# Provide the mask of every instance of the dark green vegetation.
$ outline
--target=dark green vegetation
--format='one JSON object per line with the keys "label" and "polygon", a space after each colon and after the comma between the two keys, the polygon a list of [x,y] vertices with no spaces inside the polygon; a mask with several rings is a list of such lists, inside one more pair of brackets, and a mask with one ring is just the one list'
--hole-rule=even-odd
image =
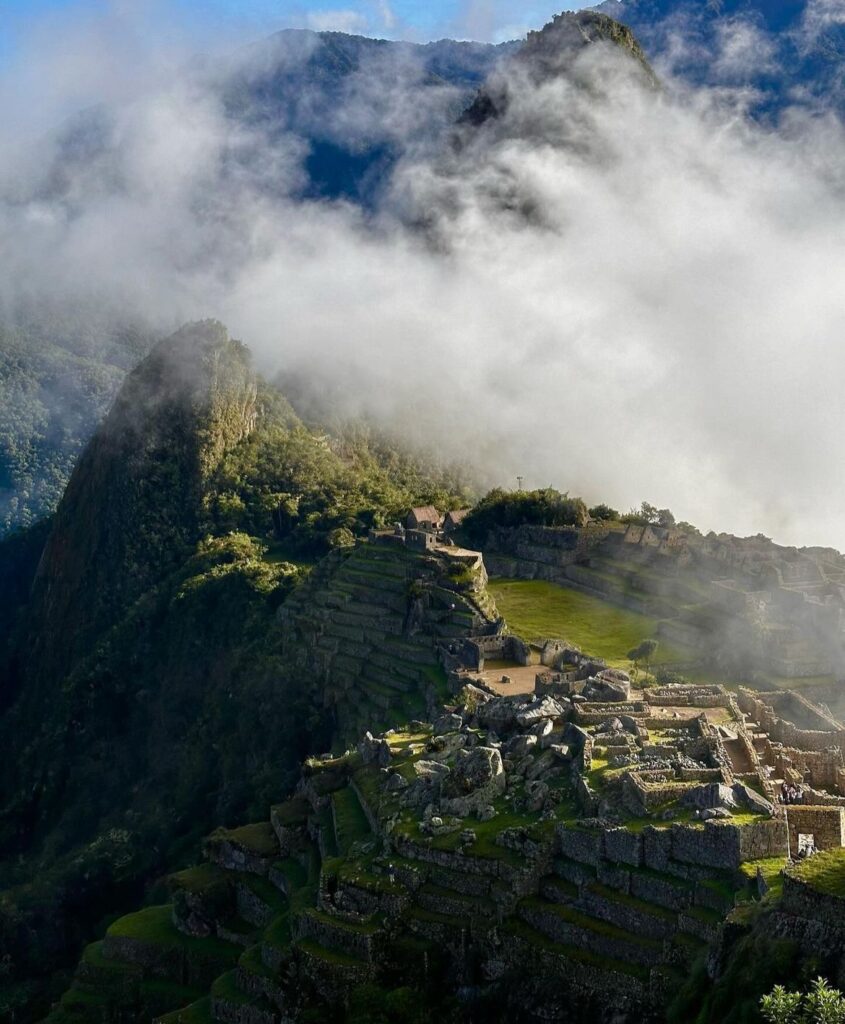
{"label": "dark green vegetation", "polygon": [[330,741],[332,726],[308,663],[295,673],[283,651],[276,611],[318,556],[415,505],[435,500],[458,506],[465,498],[397,453],[307,431],[282,397],[254,378],[246,351],[213,322],[182,329],[130,374],[115,406],[80,460],[53,522],[0,544],[0,578],[9,583],[2,614],[11,631],[2,664],[4,770],[0,780],[0,949],[12,951],[0,983],[0,1018],[15,1005],[42,1004],[48,992],[43,983],[95,931],[102,916],[142,893],[141,885],[164,869],[185,861],[211,826],[259,815],[289,786],[301,757]]}
{"label": "dark green vegetation", "polygon": [[53,512],[62,495],[74,463],[112,401],[126,372],[149,350],[153,339],[148,331],[132,326],[117,328],[97,316],[58,317],[46,314],[23,319],[15,326],[0,326],[0,536],[17,528],[26,527]]}
{"label": "dark green vegetation", "polygon": [[551,488],[532,491],[508,491],[496,489],[487,494],[473,509],[463,522],[463,530],[470,541],[478,546],[485,543],[490,532],[498,528],[510,528],[526,525],[559,526],[583,526],[588,520],[587,508],[582,499],[570,497]]}

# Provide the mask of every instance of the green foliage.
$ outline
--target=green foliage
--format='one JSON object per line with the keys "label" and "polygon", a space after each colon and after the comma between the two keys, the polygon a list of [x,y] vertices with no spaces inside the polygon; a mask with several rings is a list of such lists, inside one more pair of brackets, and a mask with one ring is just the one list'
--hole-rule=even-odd
{"label": "green foliage", "polygon": [[607,504],[601,503],[589,509],[588,512],[591,519],[598,521],[617,521],[620,517],[620,513]]}
{"label": "green foliage", "polygon": [[653,525],[666,528],[675,525],[675,517],[669,509],[660,509],[644,500],[639,509],[633,509],[622,517],[622,522],[643,525]]}
{"label": "green foliage", "polygon": [[409,507],[431,503],[446,509],[466,503],[466,493],[460,484],[434,467],[417,466],[410,457],[381,443],[373,447],[366,439],[332,438],[303,426],[282,397],[267,389],[261,394],[262,415],[256,430],[222,461],[206,501],[209,531],[218,533],[237,529],[262,538],[271,534],[284,543],[293,556],[316,557],[335,547],[348,547],[372,528],[380,528],[403,518]]}
{"label": "green foliage", "polygon": [[508,491],[496,489],[488,493],[472,510],[463,521],[463,530],[473,543],[483,546],[490,531],[499,528],[511,528],[527,524],[549,526],[581,526],[587,522],[588,514],[586,506],[582,499],[570,497],[551,488],[532,491]]}
{"label": "green foliage", "polygon": [[641,642],[627,652],[627,658],[637,666],[641,661],[648,665],[659,647],[659,642],[654,639],[643,639]]}
{"label": "green foliage", "polygon": [[762,1015],[767,1024],[843,1024],[845,1020],[845,1000],[840,991],[831,987],[823,977],[817,977],[808,992],[788,992],[782,985],[776,985],[771,993],[762,997],[761,1002]]}
{"label": "green foliage", "polygon": [[80,452],[111,403],[127,369],[149,348],[152,338],[138,329],[119,330],[91,321],[75,321],[69,316],[51,319],[43,312],[38,319],[12,327],[0,327],[0,535],[32,524],[54,511]]}

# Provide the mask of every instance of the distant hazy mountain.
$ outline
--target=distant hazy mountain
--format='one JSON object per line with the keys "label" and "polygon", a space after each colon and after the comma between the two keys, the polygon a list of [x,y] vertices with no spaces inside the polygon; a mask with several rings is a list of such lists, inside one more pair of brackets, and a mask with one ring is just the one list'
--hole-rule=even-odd
{"label": "distant hazy mountain", "polygon": [[650,59],[662,70],[670,69],[693,85],[754,89],[758,94],[752,101],[752,109],[760,115],[776,114],[788,105],[835,109],[841,114],[845,112],[845,7],[829,0],[608,0],[594,8],[630,26]]}

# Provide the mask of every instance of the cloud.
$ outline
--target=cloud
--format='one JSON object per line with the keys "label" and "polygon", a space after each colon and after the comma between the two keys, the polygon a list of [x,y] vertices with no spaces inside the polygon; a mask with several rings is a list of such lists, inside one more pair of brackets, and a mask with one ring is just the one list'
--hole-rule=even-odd
{"label": "cloud", "polygon": [[[845,221],[845,136],[840,122],[795,111],[777,129],[754,126],[719,92],[643,89],[617,51],[598,45],[572,66],[570,76],[540,83],[514,68],[507,83],[512,100],[505,116],[449,145],[448,107],[434,104],[421,121],[418,79],[384,63],[350,86],[349,137],[388,120],[393,139],[428,143],[409,145],[388,200],[372,215],[344,203],[303,203],[296,198],[306,151],[298,134],[259,121],[233,121],[208,78],[187,73],[161,75],[97,127],[110,138],[104,155],[72,163],[54,139],[4,149],[0,210],[0,300],[8,311],[23,298],[95,296],[168,327],[188,318],[217,316],[254,349],[265,372],[306,375],[339,413],[361,413],[478,467],[488,482],[550,484],[625,508],[646,498],[703,527],[768,533],[785,542],[845,544],[840,442],[845,424],[838,388],[845,373],[845,314],[841,301],[841,239]],[[61,188],[47,189],[61,156]],[[22,166],[37,176],[22,191]],[[445,128],[439,141],[431,139],[438,116]]]}
{"label": "cloud", "polygon": [[318,31],[335,31],[353,34],[362,34],[368,30],[368,18],[359,11],[351,9],[340,9],[338,10],[323,10],[309,13],[307,19],[308,28]]}

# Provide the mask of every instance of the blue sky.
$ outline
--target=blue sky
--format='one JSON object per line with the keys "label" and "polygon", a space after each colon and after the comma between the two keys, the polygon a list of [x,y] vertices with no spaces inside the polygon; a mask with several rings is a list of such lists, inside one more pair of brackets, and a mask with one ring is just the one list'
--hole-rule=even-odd
{"label": "blue sky", "polygon": [[237,38],[252,34],[259,35],[287,27],[334,28],[363,34],[424,40],[445,36],[495,41],[519,36],[530,27],[540,27],[555,13],[575,3],[564,0],[239,0],[65,0],[0,0],[0,58],[14,52],[22,40],[42,25],[70,17],[85,19],[100,15],[137,18],[160,17],[201,40],[231,31]]}

